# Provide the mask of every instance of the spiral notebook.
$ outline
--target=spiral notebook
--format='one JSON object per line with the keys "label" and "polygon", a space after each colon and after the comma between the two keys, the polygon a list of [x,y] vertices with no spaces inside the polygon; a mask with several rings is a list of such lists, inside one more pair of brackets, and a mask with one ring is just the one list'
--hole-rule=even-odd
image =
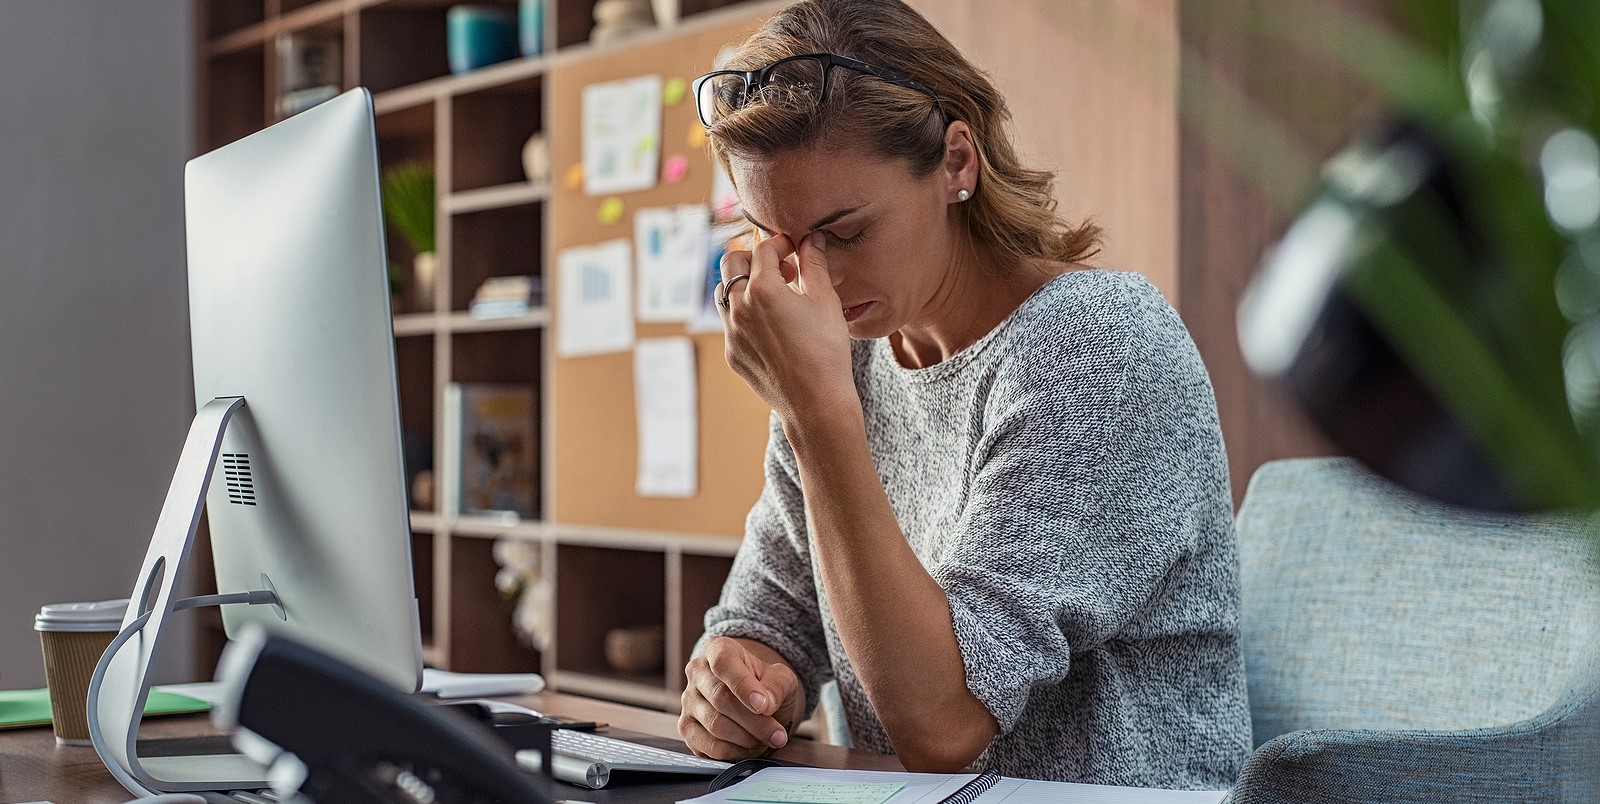
{"label": "spiral notebook", "polygon": [[1226,791],[1176,791],[1027,780],[1002,777],[990,771],[980,774],[934,774],[781,767],[764,769],[733,786],[679,804],[975,804],[1074,804],[1218,804],[1226,796]]}

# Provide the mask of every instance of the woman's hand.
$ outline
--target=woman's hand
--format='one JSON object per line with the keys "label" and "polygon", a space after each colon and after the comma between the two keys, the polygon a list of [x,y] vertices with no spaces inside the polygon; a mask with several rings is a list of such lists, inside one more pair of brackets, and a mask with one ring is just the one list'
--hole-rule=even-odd
{"label": "woman's hand", "polygon": [[730,761],[762,755],[785,745],[804,704],[804,692],[793,670],[770,649],[728,637],[713,637],[702,654],[689,662],[686,668],[687,685],[681,699],[682,709],[678,725],[680,736],[697,755]]}
{"label": "woman's hand", "polygon": [[716,292],[729,303],[719,308],[726,330],[726,358],[731,368],[774,410],[786,425],[805,418],[824,417],[841,406],[859,411],[860,403],[851,373],[849,338],[841,307],[829,273],[824,235],[816,231],[801,242],[798,249],[787,236],[776,236],[760,242],[753,251],[729,251],[721,261],[722,287]]}

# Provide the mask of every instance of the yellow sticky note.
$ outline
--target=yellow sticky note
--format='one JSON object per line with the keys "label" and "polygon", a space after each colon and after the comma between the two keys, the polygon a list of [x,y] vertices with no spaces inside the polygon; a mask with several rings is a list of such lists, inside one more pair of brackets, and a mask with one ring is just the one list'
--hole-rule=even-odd
{"label": "yellow sticky note", "polygon": [[705,147],[707,140],[704,128],[698,121],[691,125],[687,137],[687,142],[690,148],[695,149],[699,149]]}
{"label": "yellow sticky note", "polygon": [[625,212],[625,204],[620,198],[611,197],[604,200],[600,205],[597,215],[598,220],[603,224],[610,225],[617,223],[621,220]]}
{"label": "yellow sticky note", "polygon": [[665,105],[674,106],[682,102],[687,95],[687,82],[681,78],[671,78],[665,82],[662,92],[663,101]]}
{"label": "yellow sticky note", "polygon": [[564,185],[569,189],[578,189],[583,185],[584,177],[584,170],[582,164],[573,164],[566,172],[564,176]]}

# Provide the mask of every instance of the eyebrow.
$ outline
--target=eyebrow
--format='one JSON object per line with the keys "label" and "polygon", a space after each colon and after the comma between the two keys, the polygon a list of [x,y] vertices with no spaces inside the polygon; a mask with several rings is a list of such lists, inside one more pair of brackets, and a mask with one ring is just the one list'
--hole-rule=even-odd
{"label": "eyebrow", "polygon": [[[820,219],[809,228],[808,233],[833,223],[867,206],[863,204],[852,207],[838,210]],[[771,233],[775,231],[755,220],[747,211],[741,210],[745,218],[752,224],[766,232]]]}

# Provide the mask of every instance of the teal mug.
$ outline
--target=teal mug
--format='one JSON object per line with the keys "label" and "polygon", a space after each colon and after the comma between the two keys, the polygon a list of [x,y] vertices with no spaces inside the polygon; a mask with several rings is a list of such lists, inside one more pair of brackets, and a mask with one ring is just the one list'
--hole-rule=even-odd
{"label": "teal mug", "polygon": [[475,5],[462,5],[451,7],[447,13],[447,51],[451,73],[461,74],[516,57],[518,52],[516,21],[511,10],[502,7]]}

